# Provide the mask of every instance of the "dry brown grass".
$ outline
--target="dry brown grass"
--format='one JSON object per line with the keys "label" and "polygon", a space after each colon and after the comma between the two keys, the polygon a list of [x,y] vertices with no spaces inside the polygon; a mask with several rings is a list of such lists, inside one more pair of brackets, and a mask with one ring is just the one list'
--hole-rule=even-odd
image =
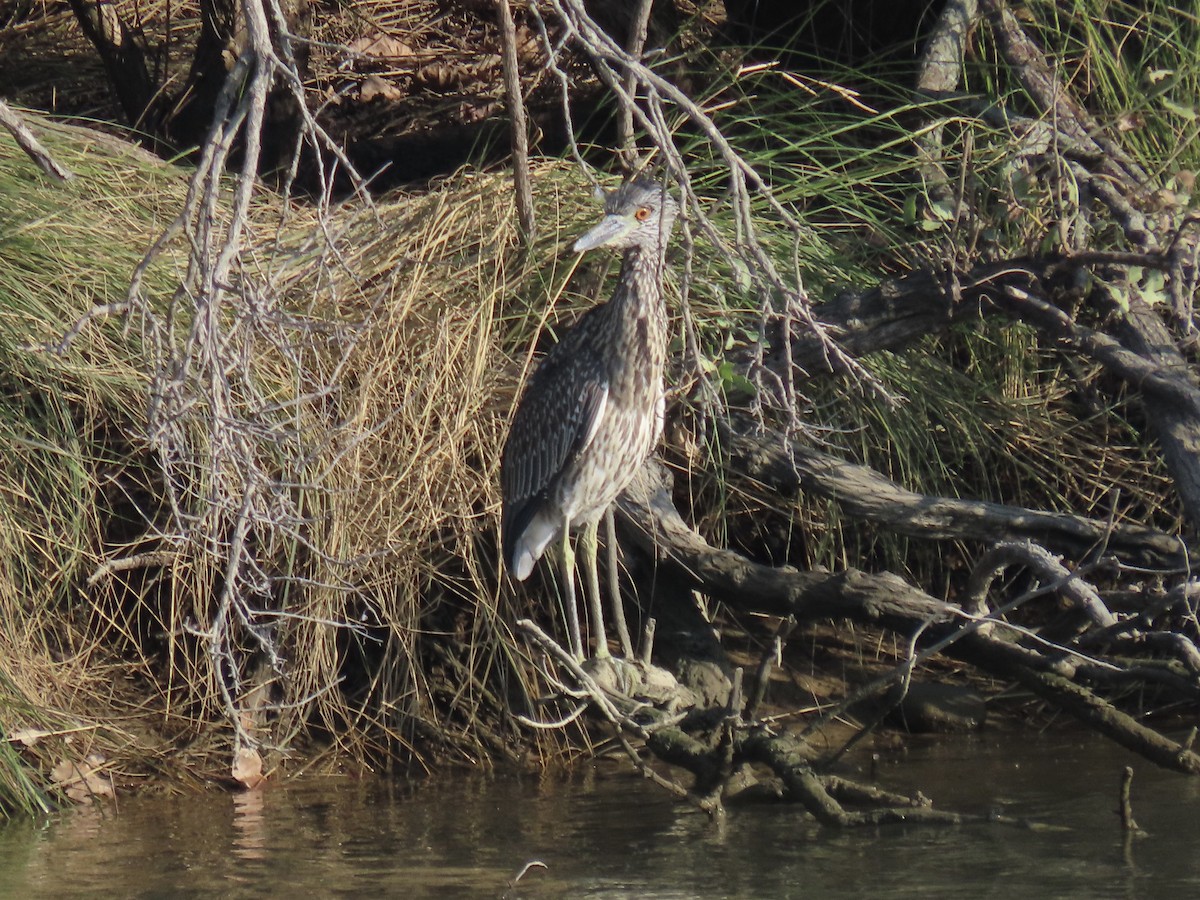
{"label": "dry brown grass", "polygon": [[[544,285],[564,281],[554,269],[556,215],[584,216],[585,191],[551,165],[540,178],[546,237],[527,255],[515,246],[508,182],[500,176],[465,175],[426,195],[392,198],[372,211],[348,210],[327,221],[337,253],[319,253],[317,215],[306,209],[262,210],[243,272],[257,272],[292,314],[311,326],[297,341],[262,340],[248,373],[264,396],[286,403],[306,386],[287,382],[299,368],[331,392],[294,409],[308,464],[291,494],[307,523],[303,544],[261,534],[260,558],[273,563],[272,634],[287,662],[283,672],[261,674],[268,709],[252,723],[268,746],[313,749],[313,735],[331,737],[339,759],[379,760],[381,749],[419,748],[421,761],[442,753],[475,760],[503,725],[505,683],[522,695],[527,669],[507,629],[494,553],[497,452],[519,375],[528,361],[528,313],[543,314]],[[131,150],[66,131],[51,139],[52,149],[84,178],[65,189],[43,184],[11,143],[0,143],[6,195],[23,197],[2,239],[22,243],[3,265],[4,427],[30,432],[18,452],[0,462],[0,601],[8,695],[0,700],[6,728],[78,728],[108,735],[101,755],[125,774],[143,773],[168,745],[191,749],[173,760],[211,773],[222,765],[209,751],[227,749],[212,663],[198,634],[210,617],[222,574],[204,548],[170,542],[153,458],[144,440],[146,378],[137,333],[122,331],[120,319],[90,324],[63,358],[22,345],[54,339],[93,304],[119,299],[137,258],[182,196],[183,176]],[[59,750],[47,738],[28,750],[47,768]],[[130,723],[139,740],[116,740],[116,722]],[[113,570],[102,565],[131,558],[144,564]]]}

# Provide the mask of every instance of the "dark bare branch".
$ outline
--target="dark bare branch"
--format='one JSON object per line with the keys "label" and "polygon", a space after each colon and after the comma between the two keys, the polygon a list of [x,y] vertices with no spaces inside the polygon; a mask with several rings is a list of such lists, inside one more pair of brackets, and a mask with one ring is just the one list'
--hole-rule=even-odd
{"label": "dark bare branch", "polygon": [[872,575],[853,569],[831,574],[799,571],[789,566],[776,568],[755,563],[737,553],[712,547],[704,538],[681,519],[666,488],[667,473],[661,464],[651,459],[640,471],[633,483],[619,498],[619,511],[629,533],[646,552],[692,586],[716,597],[736,608],[794,617],[800,622],[830,617],[851,618],[906,632],[916,623],[950,619],[958,610],[914,588],[892,575]]}
{"label": "dark bare branch", "polygon": [[154,100],[156,89],[145,59],[145,52],[140,40],[120,15],[115,4],[88,0],[70,0],[70,4],[82,31],[96,49],[106,69],[110,81],[130,125],[140,125]]}
{"label": "dark bare branch", "polygon": [[738,434],[731,430],[724,435],[734,469],[789,497],[801,490],[836,501],[849,515],[879,524],[899,534],[934,540],[1033,540],[1080,558],[1099,549],[1145,565],[1166,566],[1180,565],[1188,556],[1180,539],[1144,526],[1119,524],[1069,514],[1029,509],[984,501],[932,496],[909,491],[875,470],[793,442],[789,444],[779,435]]}
{"label": "dark bare branch", "polygon": [[1123,746],[1166,768],[1194,775],[1200,775],[1200,755],[1142,724],[1093,692],[1062,674],[1009,663],[1003,659],[1004,651],[996,646],[999,642],[985,636],[973,635],[956,646],[956,655],[967,655],[976,664],[999,676],[1013,679],[1040,697]]}

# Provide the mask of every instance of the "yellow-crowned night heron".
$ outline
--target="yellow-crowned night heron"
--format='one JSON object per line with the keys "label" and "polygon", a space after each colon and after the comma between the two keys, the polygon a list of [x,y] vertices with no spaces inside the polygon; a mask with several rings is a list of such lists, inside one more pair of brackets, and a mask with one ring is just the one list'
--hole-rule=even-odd
{"label": "yellow-crowned night heron", "polygon": [[[663,414],[663,376],[667,339],[667,320],[661,285],[666,247],[678,206],[658,183],[636,178],[606,195],[604,219],[574,243],[576,253],[607,245],[625,250],[617,287],[610,301],[588,310],[539,363],[514,414],[502,459],[502,548],[507,569],[520,581],[526,578],[549,544],[557,538],[561,541],[562,569],[572,653],[581,660],[584,655],[575,596],[571,531],[582,527],[581,547],[587,566],[587,587],[598,658],[609,656],[600,606],[596,558],[598,521],[645,460],[661,434]],[[611,598],[626,658],[633,656],[618,594]]]}

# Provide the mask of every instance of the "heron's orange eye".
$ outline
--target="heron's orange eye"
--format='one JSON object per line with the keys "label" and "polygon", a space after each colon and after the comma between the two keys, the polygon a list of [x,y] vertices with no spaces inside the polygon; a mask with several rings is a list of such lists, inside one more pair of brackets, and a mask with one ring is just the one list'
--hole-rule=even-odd
{"label": "heron's orange eye", "polygon": [[645,221],[651,216],[651,208],[644,206],[638,208],[635,212],[635,217],[640,223]]}

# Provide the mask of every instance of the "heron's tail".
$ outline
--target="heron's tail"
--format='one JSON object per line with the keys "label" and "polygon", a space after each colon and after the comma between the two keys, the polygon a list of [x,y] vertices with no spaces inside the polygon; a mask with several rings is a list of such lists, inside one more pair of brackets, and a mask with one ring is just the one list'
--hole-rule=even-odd
{"label": "heron's tail", "polygon": [[561,522],[555,517],[548,515],[545,510],[537,510],[522,527],[520,522],[513,523],[512,529],[504,529],[503,541],[505,563],[510,573],[518,580],[525,580],[549,544],[561,531]]}

